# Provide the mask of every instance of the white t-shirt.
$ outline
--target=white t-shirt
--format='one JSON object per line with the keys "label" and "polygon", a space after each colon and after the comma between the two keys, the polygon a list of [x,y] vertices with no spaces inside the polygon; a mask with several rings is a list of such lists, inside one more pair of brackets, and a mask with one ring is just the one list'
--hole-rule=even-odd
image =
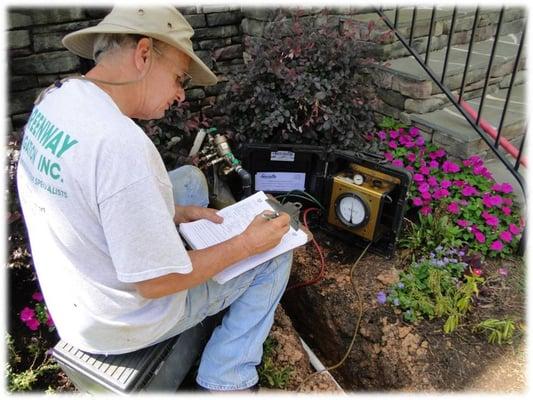
{"label": "white t-shirt", "polygon": [[148,137],[131,119],[123,115],[110,96],[90,82],[73,79],[49,93],[34,109],[25,128],[17,176],[19,195],[29,234],[33,259],[42,291],[61,339],[85,351],[114,354],[132,351],[146,346],[161,336],[180,319],[184,311],[187,290],[157,299],[144,299],[135,289],[133,283],[172,273],[189,273],[193,267],[173,222],[174,204],[171,184],[160,155]]}

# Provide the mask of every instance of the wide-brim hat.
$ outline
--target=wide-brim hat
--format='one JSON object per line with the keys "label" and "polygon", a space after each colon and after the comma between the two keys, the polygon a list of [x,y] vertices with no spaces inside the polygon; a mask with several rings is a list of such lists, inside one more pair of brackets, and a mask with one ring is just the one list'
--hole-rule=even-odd
{"label": "wide-brim hat", "polygon": [[84,58],[92,59],[94,42],[98,34],[104,33],[117,34],[135,34],[142,35],[156,39],[176,48],[189,56],[191,60],[188,73],[192,78],[192,83],[198,85],[212,85],[217,83],[217,79],[214,74],[193,51],[191,38],[194,33],[193,29],[183,16],[173,6],[131,7],[115,7],[98,25],[70,33],[63,38],[62,43],[68,50]]}

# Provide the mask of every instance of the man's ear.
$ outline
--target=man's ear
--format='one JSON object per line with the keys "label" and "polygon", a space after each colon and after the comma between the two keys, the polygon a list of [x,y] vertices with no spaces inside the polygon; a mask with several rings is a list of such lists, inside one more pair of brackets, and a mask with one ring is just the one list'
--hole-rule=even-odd
{"label": "man's ear", "polygon": [[140,71],[144,71],[145,68],[148,68],[150,61],[150,57],[153,56],[153,51],[151,41],[149,38],[141,38],[137,43],[134,54],[134,60],[136,68]]}

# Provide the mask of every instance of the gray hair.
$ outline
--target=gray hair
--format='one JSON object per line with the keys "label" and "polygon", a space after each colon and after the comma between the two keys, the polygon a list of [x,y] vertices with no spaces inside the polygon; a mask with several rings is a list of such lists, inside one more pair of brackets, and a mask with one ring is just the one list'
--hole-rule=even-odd
{"label": "gray hair", "polygon": [[[139,40],[146,36],[135,34],[118,34],[102,33],[98,34],[94,41],[93,48],[93,60],[98,64],[104,54],[113,50],[119,49],[123,49],[135,47]],[[160,42],[154,39],[154,44]]]}

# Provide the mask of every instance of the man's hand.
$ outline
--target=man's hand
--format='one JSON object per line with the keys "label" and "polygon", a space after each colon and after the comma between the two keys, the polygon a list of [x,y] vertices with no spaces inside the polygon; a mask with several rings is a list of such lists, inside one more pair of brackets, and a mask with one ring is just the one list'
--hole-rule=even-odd
{"label": "man's hand", "polygon": [[289,226],[290,218],[288,214],[282,212],[277,218],[271,219],[267,219],[268,211],[265,211],[255,217],[250,224],[241,235],[243,244],[249,256],[261,253],[270,249],[279,244],[283,236],[289,231],[290,225]]}
{"label": "man's hand", "polygon": [[214,209],[197,206],[181,206],[175,205],[175,211],[174,222],[177,224],[185,222],[190,222],[202,219],[206,219],[215,223],[222,223],[224,218],[217,214],[218,210]]}

